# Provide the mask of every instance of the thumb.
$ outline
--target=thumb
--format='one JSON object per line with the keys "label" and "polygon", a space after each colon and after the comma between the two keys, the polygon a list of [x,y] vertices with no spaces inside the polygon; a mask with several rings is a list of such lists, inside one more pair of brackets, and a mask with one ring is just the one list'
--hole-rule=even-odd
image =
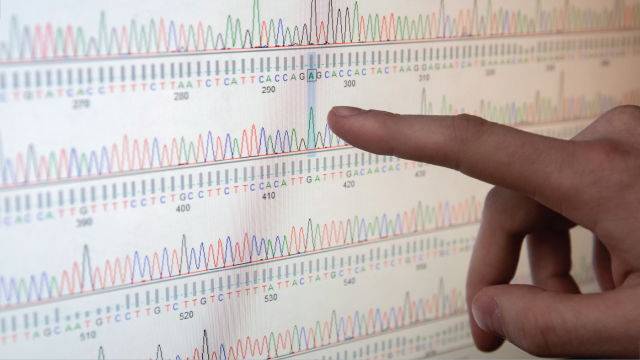
{"label": "thumb", "polygon": [[619,288],[610,292],[598,294],[571,294],[548,291],[534,286],[524,285],[498,285],[485,288],[474,297],[472,304],[473,317],[480,328],[488,332],[506,339],[520,348],[534,355],[544,357],[612,357],[617,358],[638,357],[640,347],[640,309],[637,305],[637,300],[640,296],[640,287]]}

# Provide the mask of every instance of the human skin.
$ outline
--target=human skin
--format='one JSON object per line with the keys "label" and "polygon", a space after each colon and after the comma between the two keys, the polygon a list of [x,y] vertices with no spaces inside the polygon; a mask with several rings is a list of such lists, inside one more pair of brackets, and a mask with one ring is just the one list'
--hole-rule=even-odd
{"label": "human skin", "polygon": [[[377,154],[394,156],[451,168],[469,176],[495,185],[486,198],[481,224],[469,267],[466,291],[472,333],[476,346],[483,351],[495,351],[505,339],[531,354],[546,357],[638,357],[640,346],[640,106],[622,106],[607,112],[569,141],[536,135],[469,115],[441,116],[404,115],[348,107],[334,107],[328,114],[328,124],[334,133],[352,146]],[[571,256],[569,228],[579,225],[593,232],[593,268],[602,293],[582,294],[570,274]],[[509,284],[515,273],[522,244],[526,240],[534,286]]]}

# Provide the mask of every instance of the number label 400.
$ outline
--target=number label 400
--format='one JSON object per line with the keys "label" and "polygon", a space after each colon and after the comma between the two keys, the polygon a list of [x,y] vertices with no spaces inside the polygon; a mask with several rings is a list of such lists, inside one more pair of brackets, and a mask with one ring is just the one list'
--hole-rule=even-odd
{"label": "number label 400", "polygon": [[176,211],[177,212],[181,213],[184,212],[188,212],[192,209],[191,208],[190,204],[183,204],[185,205],[181,205],[177,206]]}

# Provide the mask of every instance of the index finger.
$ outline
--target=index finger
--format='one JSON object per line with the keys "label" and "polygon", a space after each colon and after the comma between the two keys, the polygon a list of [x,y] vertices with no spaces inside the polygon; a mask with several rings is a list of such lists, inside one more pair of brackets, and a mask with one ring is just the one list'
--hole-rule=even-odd
{"label": "index finger", "polygon": [[552,208],[562,194],[562,190],[567,184],[570,169],[576,165],[580,149],[577,143],[537,135],[487,121],[471,115],[443,116],[399,115],[386,112],[345,107],[335,107],[328,113],[328,124],[335,134],[351,145],[376,154],[389,155],[442,166],[457,170],[467,175],[486,182],[531,196]]}

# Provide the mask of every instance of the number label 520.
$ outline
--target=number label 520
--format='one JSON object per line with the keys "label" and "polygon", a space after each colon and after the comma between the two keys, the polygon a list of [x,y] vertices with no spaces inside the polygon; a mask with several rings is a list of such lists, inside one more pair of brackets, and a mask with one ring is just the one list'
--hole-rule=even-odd
{"label": "number label 520", "polygon": [[193,311],[187,311],[189,312],[184,312],[180,313],[180,320],[185,320],[190,319],[194,317],[194,315]]}

